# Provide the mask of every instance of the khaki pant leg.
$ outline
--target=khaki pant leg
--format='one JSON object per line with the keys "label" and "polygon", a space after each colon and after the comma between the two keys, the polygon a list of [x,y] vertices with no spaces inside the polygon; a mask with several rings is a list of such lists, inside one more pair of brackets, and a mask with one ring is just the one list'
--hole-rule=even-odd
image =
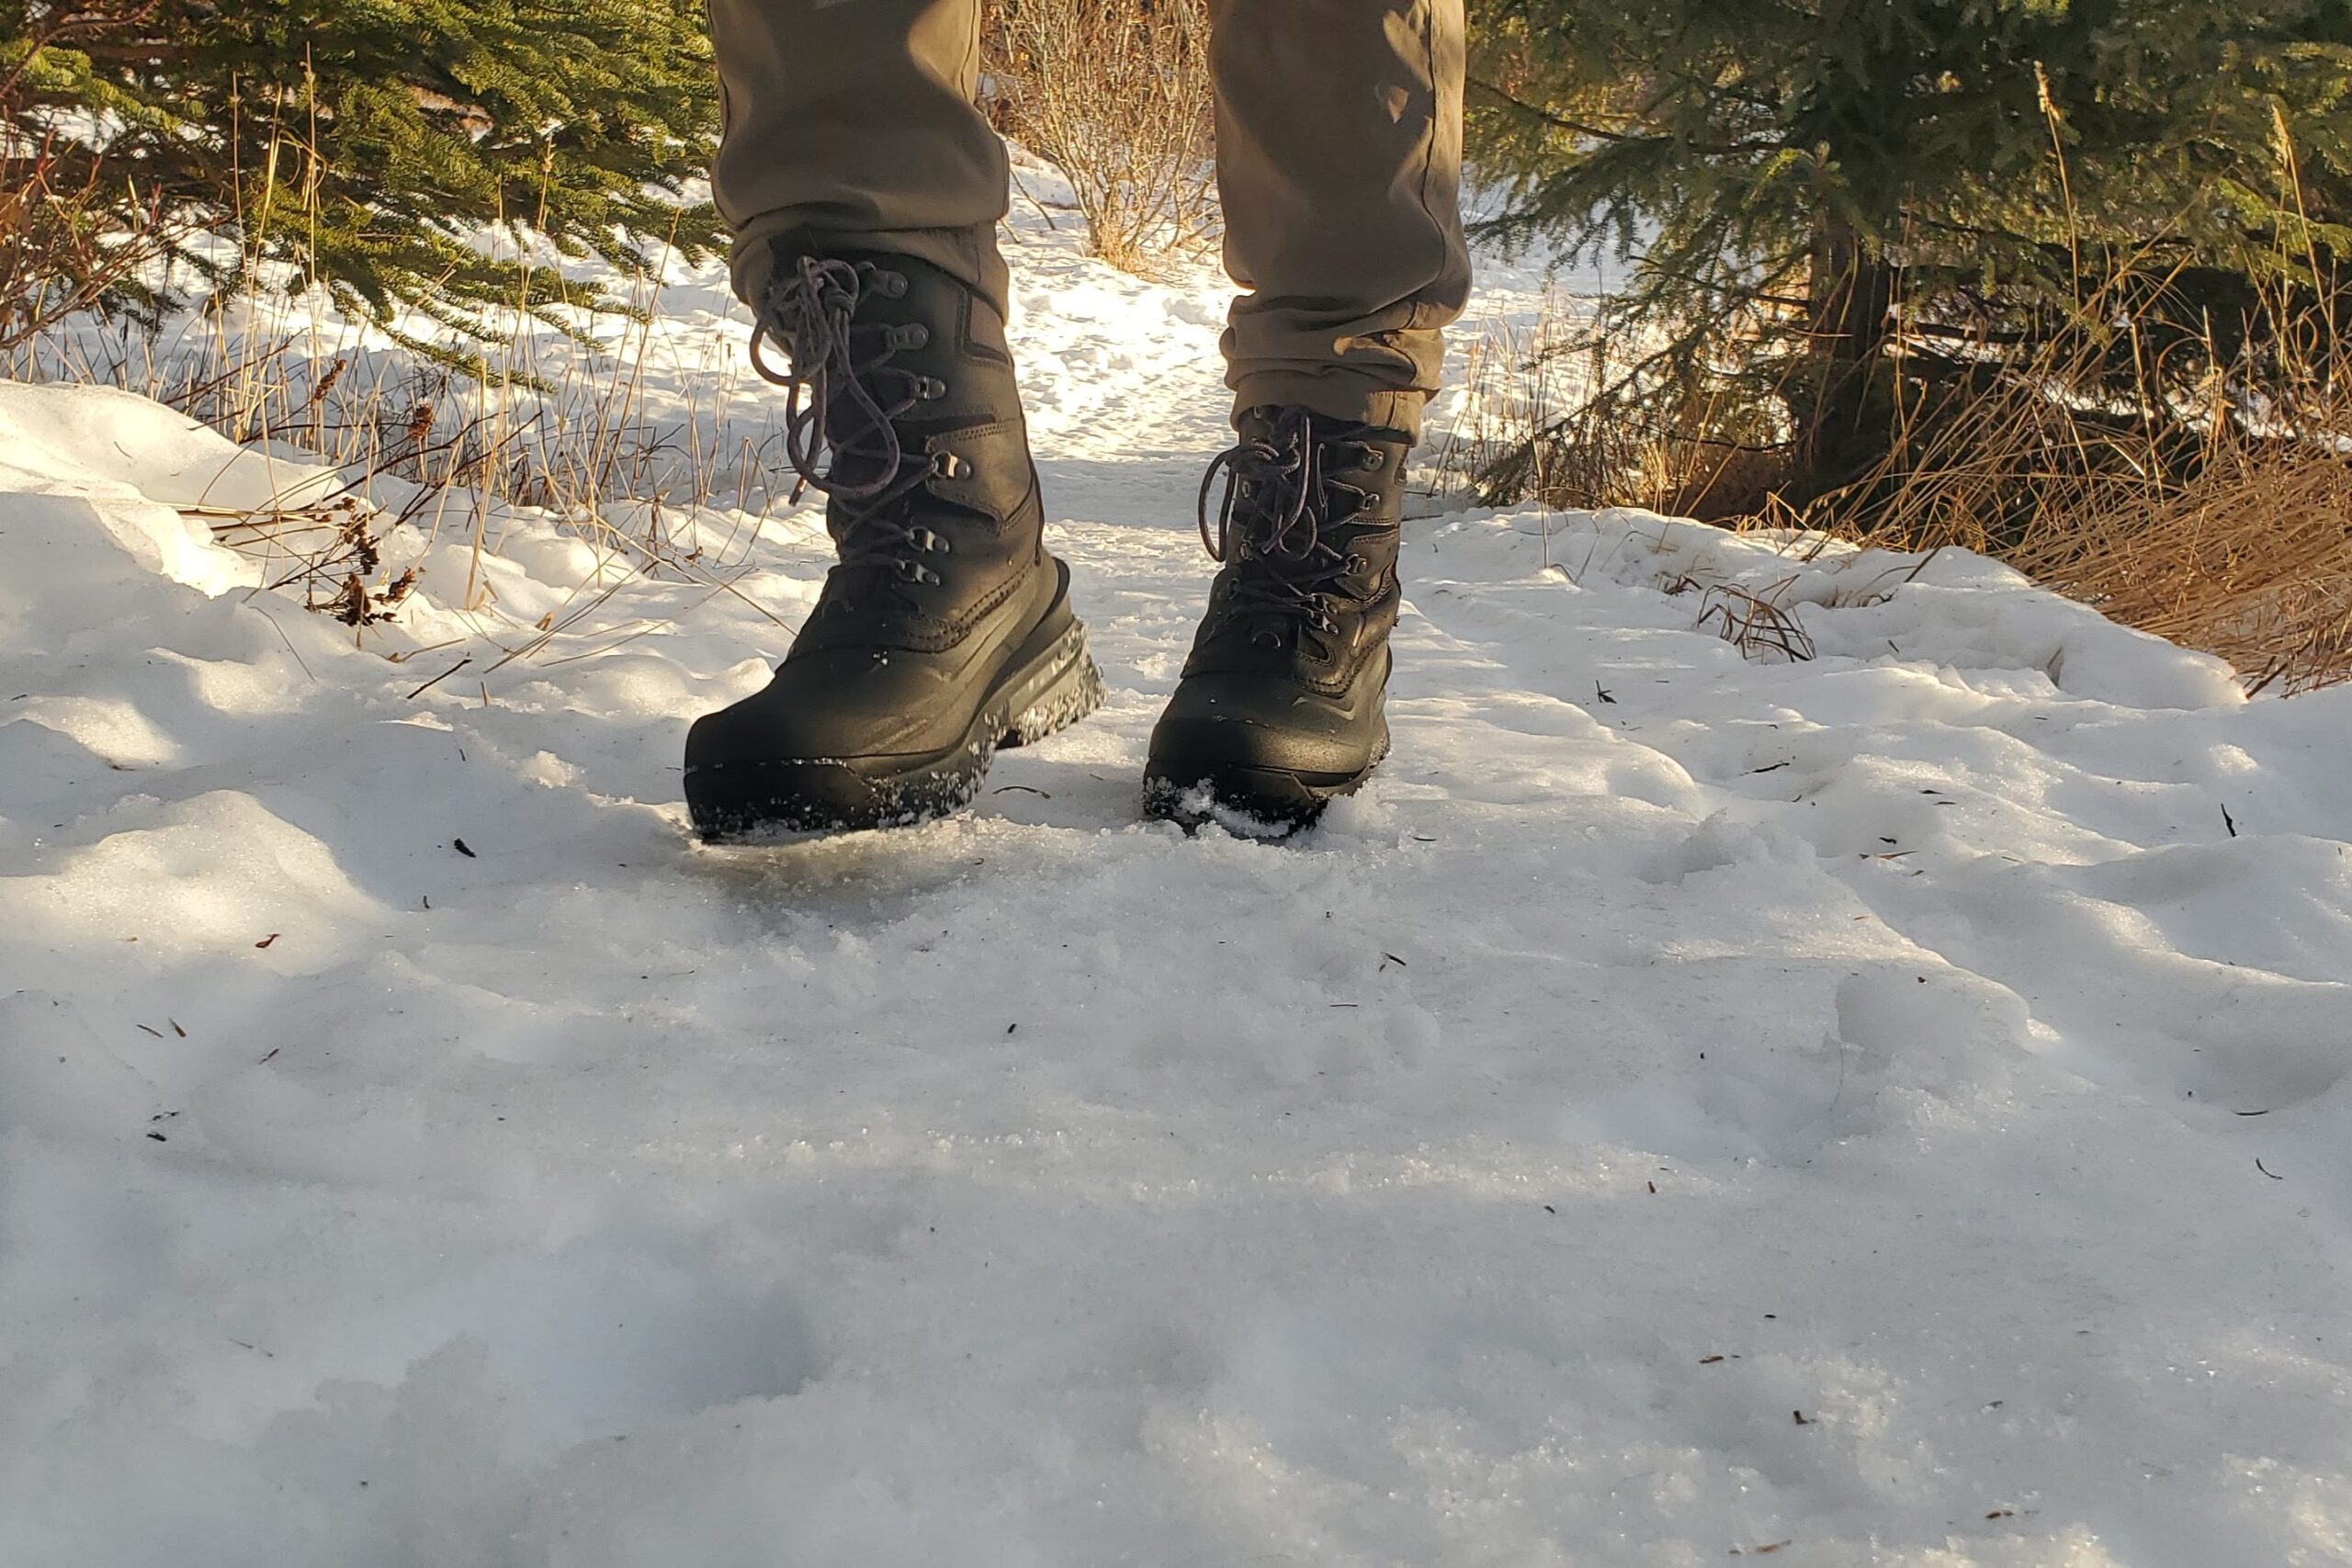
{"label": "khaki pant leg", "polygon": [[763,296],[772,243],[781,235],[909,254],[954,272],[1002,310],[1007,284],[993,230],[1008,209],[1005,148],[977,107],[981,0],[710,0],[711,28],[722,87],[725,128],[714,171],[716,202],[734,232],[737,292],[755,306]]}
{"label": "khaki pant leg", "polygon": [[1459,207],[1464,46],[1464,0],[1216,0],[1213,53],[1217,86],[1219,179],[1227,220],[1227,267],[1244,294],[1233,306],[1224,346],[1238,407],[1295,403],[1336,418],[1363,420],[1418,434],[1422,405],[1440,382],[1443,329],[1462,314],[1472,276]]}

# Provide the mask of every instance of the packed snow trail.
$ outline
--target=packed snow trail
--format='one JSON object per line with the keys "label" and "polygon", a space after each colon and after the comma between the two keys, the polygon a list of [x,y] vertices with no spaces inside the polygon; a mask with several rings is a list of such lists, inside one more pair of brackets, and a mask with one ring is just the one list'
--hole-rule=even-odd
{"label": "packed snow trail", "polygon": [[[773,524],[734,591],[630,574],[558,644],[504,665],[460,592],[479,574],[515,627],[579,605],[596,552],[548,518],[505,516],[498,552],[396,530],[427,586],[364,650],[182,516],[329,486],[125,395],[0,386],[0,1563],[35,1565],[493,1565],[1700,1564],[1767,1551],[1786,1563],[2188,1568],[2352,1562],[2352,691],[2247,704],[2215,663],[2110,626],[1978,558],[1820,555],[1645,515],[1454,514],[1409,525],[1391,762],[1310,837],[1283,847],[1138,821],[1137,771],[1205,587],[1189,503],[1218,414],[1199,298],[1119,282],[1059,251],[1022,254],[1024,349],[1052,512],[1114,698],[1096,718],[998,764],[975,812],[922,829],[745,852],[703,850],[685,832],[676,764],[686,718],[755,685],[826,564],[811,513]],[[1710,607],[1786,580],[1815,660],[1744,658]]]}

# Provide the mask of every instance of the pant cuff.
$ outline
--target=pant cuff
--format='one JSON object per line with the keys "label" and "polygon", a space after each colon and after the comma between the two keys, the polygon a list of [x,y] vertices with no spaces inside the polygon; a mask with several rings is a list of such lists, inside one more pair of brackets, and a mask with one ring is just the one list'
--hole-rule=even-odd
{"label": "pant cuff", "polygon": [[1273,370],[1247,372],[1233,378],[1236,418],[1249,409],[1266,405],[1304,407],[1316,415],[1396,430],[1418,443],[1428,394],[1415,389],[1401,389],[1349,371],[1314,372]]}
{"label": "pant cuff", "polygon": [[757,314],[764,300],[779,258],[803,251],[855,250],[908,256],[941,268],[979,294],[1001,317],[1006,314],[1010,278],[996,241],[995,228],[879,231],[861,232],[810,227],[786,214],[778,214],[749,221],[736,237],[730,256],[735,294]]}

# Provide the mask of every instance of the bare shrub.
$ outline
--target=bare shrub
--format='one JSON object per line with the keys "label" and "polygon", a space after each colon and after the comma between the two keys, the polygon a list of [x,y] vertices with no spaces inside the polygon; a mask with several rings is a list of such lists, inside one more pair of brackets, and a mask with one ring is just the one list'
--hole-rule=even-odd
{"label": "bare shrub", "polygon": [[[622,338],[587,355],[571,336],[532,333],[519,321],[499,360],[472,356],[453,367],[372,343],[367,325],[293,308],[258,281],[158,326],[107,315],[85,315],[0,355],[0,376],[130,389],[177,409],[235,442],[307,455],[338,473],[301,483],[295,497],[254,507],[187,506],[182,512],[260,568],[265,587],[300,592],[310,608],[352,627],[356,640],[395,617],[424,584],[412,563],[430,544],[455,539],[470,547],[468,570],[431,582],[438,604],[464,615],[499,653],[483,675],[507,662],[573,657],[582,640],[642,635],[650,623],[616,629],[601,618],[621,585],[639,576],[691,583],[741,598],[736,581],[756,566],[752,548],[784,495],[768,484],[775,428],[725,440],[726,421],[704,416],[729,394],[725,381],[687,378],[683,402],[647,385],[652,358],[664,351],[646,324],[659,316],[656,280],[642,279]],[[593,547],[595,561],[560,612],[518,623],[498,605],[485,561],[504,550],[509,529],[522,524],[556,526]],[[744,601],[786,631],[789,625],[748,597]]]}
{"label": "bare shrub", "polygon": [[103,305],[153,316],[159,299],[149,279],[157,263],[184,237],[166,218],[144,169],[107,157],[99,130],[53,108],[49,85],[34,67],[49,46],[97,49],[131,33],[157,8],[158,0],[101,0],[85,6],[48,8],[27,35],[0,46],[0,354],[21,346],[61,320]]}
{"label": "bare shrub", "polygon": [[1210,22],[1207,0],[1002,0],[990,27],[988,49],[992,113],[1000,130],[1060,171],[1070,184],[1088,229],[1091,253],[1124,271],[1142,276],[1164,276],[1171,263],[1196,260],[1213,245],[1219,231],[1214,179],[1214,116],[1209,58]]}
{"label": "bare shrub", "polygon": [[1470,341],[1460,418],[1443,434],[1435,461],[1438,489],[1465,491],[1486,504],[1506,505],[1532,498],[1566,509],[1635,506],[1710,522],[1738,520],[1760,511],[1782,470],[1755,412],[1715,382],[1662,399],[1642,378],[1651,361],[1640,338],[1627,330],[1616,300],[1575,301],[1548,288],[1534,321],[1491,323]]}

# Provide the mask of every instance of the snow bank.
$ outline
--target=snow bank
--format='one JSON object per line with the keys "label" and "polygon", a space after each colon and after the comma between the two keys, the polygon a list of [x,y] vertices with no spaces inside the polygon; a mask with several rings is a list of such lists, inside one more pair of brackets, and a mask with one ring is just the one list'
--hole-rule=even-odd
{"label": "snow bank", "polygon": [[[601,532],[456,498],[386,530],[387,569],[425,572],[399,624],[355,634],[211,539],[212,510],[322,499],[333,476],[221,444],[156,407],[111,394],[0,386],[0,1562],[124,1565],[1435,1563],[1803,1563],[2180,1568],[2352,1561],[2352,693],[2246,704],[2214,662],[2110,626],[1973,557],[1899,560],[1625,514],[1453,516],[1413,527],[1390,766],[1305,844],[1283,849],[1137,822],[1137,771],[1205,582],[1188,508],[1219,413],[1199,294],[1116,281],[1039,231],[1015,255],[1048,494],[1114,696],[1098,719],[1002,762],[973,814],[915,831],[720,854],[688,840],[675,768],[686,718],[757,683],[825,567],[810,514],[704,518],[741,570],[648,570]],[[1702,618],[1726,584],[1787,605],[1818,657],[1747,657]]]}

